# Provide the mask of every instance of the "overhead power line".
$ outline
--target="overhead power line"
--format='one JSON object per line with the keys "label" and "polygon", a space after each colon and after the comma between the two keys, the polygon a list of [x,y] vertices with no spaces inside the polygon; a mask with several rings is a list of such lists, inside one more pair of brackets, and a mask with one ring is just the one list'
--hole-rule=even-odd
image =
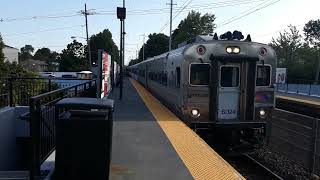
{"label": "overhead power line", "polygon": [[2,36],[6,37],[9,37],[23,35],[32,34],[45,32],[56,31],[75,28],[82,27],[86,26],[84,25],[76,25],[74,26],[70,26],[57,28],[47,29],[36,31],[25,32],[21,33],[9,34],[5,34]]}
{"label": "overhead power line", "polygon": [[[242,3],[250,3],[258,1],[265,1],[263,0],[251,0],[253,1],[247,0],[237,0],[239,1],[234,0],[231,0],[227,1],[223,1],[212,3],[205,4],[201,4],[190,6],[187,8],[185,9],[198,8],[202,8],[210,6],[211,7],[216,7],[214,6],[222,7],[226,5],[228,6]],[[170,8],[158,8],[154,9],[144,9],[128,10],[127,13],[131,15],[134,15],[135,13],[139,14],[144,13],[166,13],[170,12]],[[107,13],[114,14],[116,13],[112,10],[95,9],[101,13]],[[178,11],[182,9],[188,1],[184,2],[183,5],[174,7],[173,6],[173,10]]]}
{"label": "overhead power line", "polygon": [[252,7],[251,7],[248,9],[244,11],[243,11],[239,14],[225,20],[218,24],[224,24],[224,23],[232,20],[239,17],[240,16],[248,12],[249,11],[250,11],[254,8],[260,7],[261,6],[267,3],[268,2],[273,1],[271,0],[263,0],[262,3],[256,5]]}
{"label": "overhead power line", "polygon": [[[203,10],[214,9],[228,7],[232,7],[247,4],[251,4],[251,3],[264,1],[266,0],[242,0],[238,1],[226,1],[225,3],[223,2],[212,3],[209,5],[210,4],[205,5],[193,6],[189,6],[188,8],[185,6],[182,7],[179,11],[174,17],[173,19],[174,19],[182,12],[193,10],[196,8],[194,7],[199,7],[195,10]],[[167,29],[168,25],[168,24],[170,22],[165,23],[160,30],[161,33],[166,27]]]}
{"label": "overhead power line", "polygon": [[[279,29],[275,31],[270,32],[262,34],[257,34],[259,35],[255,36],[255,38],[259,38],[264,37],[275,34],[275,33],[279,33],[283,31],[291,29],[288,27],[280,29]],[[298,27],[306,25],[304,24],[300,24],[298,25],[294,25],[292,26]]]}
{"label": "overhead power line", "polygon": [[9,18],[0,18],[0,22],[7,22],[20,21],[33,20],[50,19],[55,19],[66,18],[78,16],[82,15],[78,13],[77,13],[77,14],[61,15],[45,15],[33,16],[25,17]]}
{"label": "overhead power line", "polygon": [[[257,6],[256,7],[255,9],[248,12],[249,11],[244,12],[244,14],[240,16],[232,18],[231,19],[224,22],[219,25],[217,25],[217,28],[220,28],[226,25],[238,20],[243,18],[258,11],[270,6],[280,1],[281,0],[275,0],[277,1],[273,1],[265,5],[262,4],[264,4],[266,3],[262,3]],[[260,6],[261,6],[261,7],[257,7]],[[261,4],[262,5],[263,5],[262,7]]]}
{"label": "overhead power line", "polygon": [[35,46],[34,48],[38,49],[45,48],[49,48],[62,47],[67,47],[67,45],[49,45],[47,46]]}
{"label": "overhead power line", "polygon": [[[230,0],[228,1],[222,1],[214,3],[203,4],[195,5],[187,7],[184,5],[189,1],[187,1],[180,7],[174,7],[173,10],[175,11],[179,11],[180,13],[176,15],[178,15],[182,12],[189,11],[194,9],[199,10],[203,10],[216,8],[220,8],[233,6],[237,6],[243,4],[247,4],[255,2],[260,2],[264,0],[240,0],[238,1],[234,0]],[[65,14],[55,14],[43,15],[39,15],[20,17],[0,17],[0,23],[3,22],[11,22],[20,21],[35,20],[56,19],[67,18],[78,17],[82,15],[83,15],[81,11],[80,12],[76,12],[68,14],[64,13]],[[170,8],[160,8],[156,9],[140,9],[127,11],[127,14],[131,16],[134,15],[148,15],[165,14],[170,12]],[[97,9],[96,8],[97,12],[91,15],[116,15],[116,13],[112,10],[113,11],[109,10]]]}

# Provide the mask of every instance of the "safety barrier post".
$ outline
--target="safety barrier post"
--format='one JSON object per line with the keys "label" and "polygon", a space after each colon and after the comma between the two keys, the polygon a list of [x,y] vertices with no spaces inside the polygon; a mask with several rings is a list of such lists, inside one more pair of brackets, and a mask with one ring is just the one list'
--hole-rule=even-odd
{"label": "safety barrier post", "polygon": [[40,110],[41,106],[39,101],[34,101],[31,97],[30,102],[30,125],[31,145],[32,143],[31,150],[31,158],[30,175],[30,179],[32,180],[36,177],[40,175],[40,115],[41,111]]}
{"label": "safety barrier post", "polygon": [[51,92],[52,88],[52,84],[51,79],[49,76],[48,83],[48,92]]}
{"label": "safety barrier post", "polygon": [[78,87],[77,89],[78,86],[77,85],[75,88],[75,95],[76,97],[78,93],[77,92]]}

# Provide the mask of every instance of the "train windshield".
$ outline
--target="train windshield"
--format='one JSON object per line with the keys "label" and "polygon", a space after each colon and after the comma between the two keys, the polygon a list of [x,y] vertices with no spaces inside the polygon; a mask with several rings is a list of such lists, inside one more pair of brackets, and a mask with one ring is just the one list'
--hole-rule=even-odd
{"label": "train windshield", "polygon": [[209,83],[210,65],[208,64],[191,64],[190,69],[190,84],[193,85],[208,85]]}
{"label": "train windshield", "polygon": [[221,68],[221,76],[220,83],[221,87],[238,87],[239,85],[239,67],[228,66],[224,66],[222,67]]}
{"label": "train windshield", "polygon": [[257,68],[257,73],[256,86],[268,86],[270,85],[271,77],[270,79],[271,75],[271,67],[268,65],[258,65]]}

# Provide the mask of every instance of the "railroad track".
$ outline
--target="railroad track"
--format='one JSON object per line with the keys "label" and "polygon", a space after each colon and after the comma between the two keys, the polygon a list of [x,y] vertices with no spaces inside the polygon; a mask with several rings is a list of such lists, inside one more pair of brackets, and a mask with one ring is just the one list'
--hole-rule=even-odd
{"label": "railroad track", "polygon": [[264,180],[283,180],[283,178],[282,178],[265,166],[264,165],[260,163],[252,157],[249,155],[245,154],[243,155],[231,157],[225,157],[226,160],[243,176],[248,180],[257,180],[255,179]]}

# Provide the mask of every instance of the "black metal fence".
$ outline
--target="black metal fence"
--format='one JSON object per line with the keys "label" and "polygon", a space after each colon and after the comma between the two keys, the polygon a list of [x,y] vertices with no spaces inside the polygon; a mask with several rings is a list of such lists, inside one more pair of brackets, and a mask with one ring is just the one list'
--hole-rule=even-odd
{"label": "black metal fence", "polygon": [[276,151],[289,159],[295,163],[299,164],[305,168],[311,173],[315,174],[320,175],[320,120],[316,118],[295,113],[278,109],[275,109],[272,114],[271,125],[271,132],[269,144],[272,150]]}
{"label": "black metal fence", "polygon": [[31,161],[32,161],[30,172],[32,178],[36,177],[40,175],[40,166],[47,158],[53,151],[55,147],[55,117],[59,116],[61,112],[55,113],[55,103],[64,98],[69,97],[96,97],[96,80],[91,80],[86,82],[68,87],[55,90],[39,95],[30,98],[30,129],[32,149]]}
{"label": "black metal fence", "polygon": [[18,77],[20,78],[14,77],[0,77],[0,107],[20,105],[25,106],[29,105],[29,99],[34,96],[55,90],[61,88],[69,87],[78,84],[82,83],[89,80],[76,79],[70,78],[25,78]]}

